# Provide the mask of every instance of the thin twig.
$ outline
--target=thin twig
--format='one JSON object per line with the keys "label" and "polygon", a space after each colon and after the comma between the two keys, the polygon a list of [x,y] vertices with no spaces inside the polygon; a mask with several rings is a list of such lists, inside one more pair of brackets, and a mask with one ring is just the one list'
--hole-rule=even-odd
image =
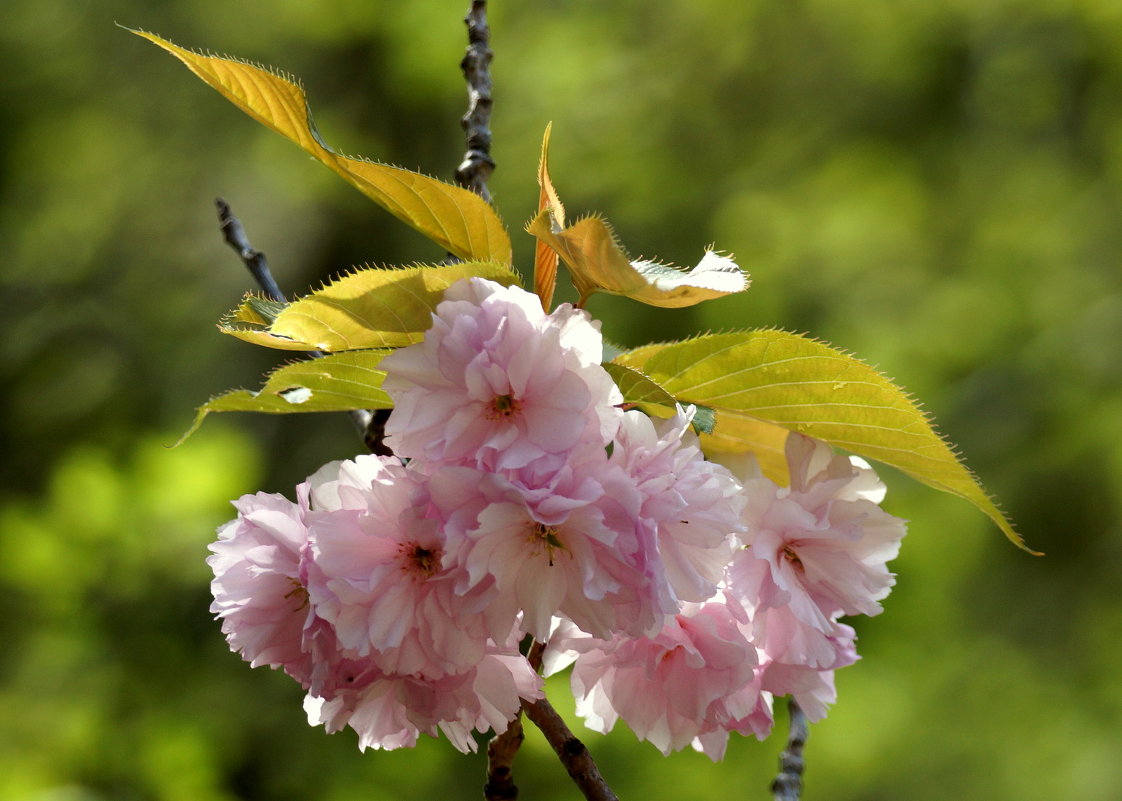
{"label": "thin twig", "polygon": [[[287,300],[272,275],[264,253],[253,248],[241,222],[233,213],[229,205],[219,197],[216,202],[220,224],[225,241],[236,251],[264,294],[271,300],[284,304]],[[384,428],[392,409],[364,410],[366,409],[351,410],[350,415],[370,452],[380,456],[393,456],[392,450],[384,444]],[[311,351],[308,356],[315,358],[323,356],[323,352]]]}
{"label": "thin twig", "polygon": [[805,767],[803,752],[809,733],[807,718],[793,697],[788,700],[789,720],[789,735],[786,749],[780,754],[779,760],[780,770],[770,787],[775,801],[799,801],[802,788],[802,777]]}
{"label": "thin twig", "polygon": [[286,299],[270,272],[265,254],[253,248],[240,221],[232,212],[229,205],[221,198],[217,198],[216,203],[220,224],[225,241],[237,252],[259,286],[269,299],[283,303]]}
{"label": "thin twig", "polygon": [[492,134],[489,127],[493,103],[490,64],[493,54],[489,47],[490,31],[487,22],[485,0],[474,0],[465,20],[468,28],[469,45],[460,65],[468,86],[469,107],[461,122],[465,134],[466,154],[455,175],[457,183],[479,195],[490,204],[492,198],[486,184],[496,165],[491,155]]}

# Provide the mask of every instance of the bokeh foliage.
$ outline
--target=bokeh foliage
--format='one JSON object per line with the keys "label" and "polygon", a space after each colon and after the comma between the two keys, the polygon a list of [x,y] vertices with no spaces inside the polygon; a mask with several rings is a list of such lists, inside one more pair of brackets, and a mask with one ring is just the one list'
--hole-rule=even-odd
{"label": "bokeh foliage", "polygon": [[[551,171],[571,215],[603,210],[637,255],[693,264],[706,243],[733,252],[754,277],[748,294],[670,313],[600,296],[590,303],[609,337],[628,346],[709,329],[771,325],[809,332],[876,364],[922,400],[1044,559],[1017,552],[974,508],[890,474],[889,510],[912,520],[885,615],[860,623],[862,662],[839,673],[840,704],[811,734],[808,798],[1116,798],[1122,795],[1122,559],[1122,8],[1113,0],[698,2],[655,5],[625,1],[493,2],[497,210],[514,230],[534,213],[540,133],[553,120]],[[253,123],[115,21],[278,66],[302,77],[325,139],[342,149],[448,177],[462,154],[457,119],[466,105],[457,65],[464,43],[461,0],[275,2],[6,0],[0,35],[0,234],[6,330],[0,346],[4,383],[0,544],[0,799],[477,798],[483,764],[434,741],[410,752],[358,754],[350,733],[328,737],[304,724],[297,687],[274,671],[251,671],[228,651],[207,612],[205,546],[240,492],[286,490],[325,460],[351,455],[359,446],[345,416],[227,417],[171,451],[199,402],[231,386],[257,386],[273,355],[218,334],[212,326],[250,284],[217,232],[212,199],[226,197],[288,291],[300,291],[358,263],[415,263],[441,254],[287,142]],[[719,767],[692,753],[664,758],[623,733],[586,738],[621,797],[764,797],[780,742],[736,741]],[[575,797],[539,737],[518,758],[525,799]],[[515,264],[531,264],[532,238],[515,233]]]}

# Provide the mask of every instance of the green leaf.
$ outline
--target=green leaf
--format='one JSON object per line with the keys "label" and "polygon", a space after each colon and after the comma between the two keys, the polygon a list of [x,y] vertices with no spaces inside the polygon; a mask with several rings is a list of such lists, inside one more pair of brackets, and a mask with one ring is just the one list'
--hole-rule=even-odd
{"label": "green leaf", "polygon": [[179,58],[192,72],[257,121],[288,138],[341,176],[396,217],[459,258],[508,264],[512,262],[511,243],[505,227],[490,205],[477,195],[463,188],[403,169],[337,153],[324,143],[314,125],[303,90],[293,79],[241,61],[203,54],[182,48],[150,33],[131,30]]}
{"label": "green leaf", "polygon": [[718,421],[712,437],[702,438],[707,449],[737,452],[755,451],[768,474],[775,474],[774,459],[781,454],[787,431],[797,431],[893,467],[934,488],[966,499],[990,517],[1013,543],[1029,551],[1020,536],[947,443],[934,430],[928,418],[909,395],[871,367],[849,355],[808,338],[776,329],[700,336],[683,342],[645,346],[617,357],[616,363],[641,371],[681,401],[704,404],[717,410]]}
{"label": "green leaf", "polygon": [[256,392],[241,389],[229,391],[212,399],[198,409],[193,425],[178,441],[183,441],[198,429],[207,415],[213,412],[239,411],[278,414],[308,412],[334,412],[361,409],[392,408],[392,401],[380,387],[386,374],[377,367],[390,350],[373,351],[369,350],[329,355],[284,365],[270,373],[263,387]]}
{"label": "green leaf", "polygon": [[349,274],[282,308],[269,324],[259,310],[260,299],[252,296],[225,318],[219,329],[241,339],[274,348],[330,352],[400,347],[419,341],[432,323],[431,315],[448,286],[466,277],[483,277],[508,286],[519,283],[518,276],[502,265],[490,263],[462,262],[450,265],[362,269]]}
{"label": "green leaf", "polygon": [[697,434],[712,434],[715,429],[716,423],[716,411],[710,407],[700,404],[693,404],[695,412],[691,425]]}
{"label": "green leaf", "polygon": [[[639,371],[616,363],[608,363],[603,365],[623,395],[625,403],[638,408],[652,416],[665,419],[673,416],[677,411],[678,401],[661,386]],[[701,404],[687,404],[695,406],[695,413],[690,426],[699,434],[712,434],[715,427],[716,415],[714,410]]]}
{"label": "green leaf", "polygon": [[555,231],[550,208],[546,208],[538,213],[525,229],[556,251],[568,268],[582,305],[589,296],[597,291],[621,295],[656,307],[675,308],[690,306],[706,300],[742,291],[748,287],[747,276],[729,259],[708,250],[701,262],[690,270],[682,270],[671,266],[644,260],[632,261],[617,240],[613,230],[601,217],[587,217],[562,230]]}

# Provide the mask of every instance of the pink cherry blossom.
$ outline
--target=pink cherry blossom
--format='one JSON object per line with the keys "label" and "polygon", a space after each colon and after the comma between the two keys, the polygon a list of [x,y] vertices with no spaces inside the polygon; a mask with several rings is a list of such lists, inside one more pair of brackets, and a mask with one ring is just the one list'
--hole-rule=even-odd
{"label": "pink cherry blossom", "polygon": [[[359,463],[342,462],[334,479],[331,473],[316,474],[322,480],[312,495],[352,506],[361,499],[363,507],[312,512],[313,544],[308,593],[318,615],[333,625],[340,645],[350,658],[366,658],[384,672],[435,677],[467,671],[483,657],[486,638],[478,599],[460,597],[453,588],[459,575],[446,564],[445,539],[435,520],[425,516],[428,489],[424,475],[392,458],[369,457]],[[363,492],[356,492],[363,481],[368,482]]]}
{"label": "pink cherry blossom", "polygon": [[[572,675],[573,692],[577,700],[577,711],[591,729],[607,733],[621,717],[640,739],[648,740],[665,754],[694,743],[713,758],[720,758],[730,725],[744,729],[749,719],[759,727],[759,706],[768,702],[761,699],[755,647],[747,640],[734,612],[724,603],[713,601],[703,604],[689,604],[652,638],[633,638],[617,636],[606,642],[589,639],[576,639],[567,644],[578,653]],[[698,738],[714,732],[723,732],[725,736]]]}
{"label": "pink cherry blossom", "polygon": [[389,486],[395,483],[399,474],[400,459],[363,454],[350,459],[329,462],[310,476],[307,481],[310,488],[309,497],[311,508],[319,513],[340,510],[353,510],[366,511],[371,503],[371,490],[374,485]]}
{"label": "pink cherry blossom", "polygon": [[521,613],[523,630],[541,641],[549,636],[553,615],[566,615],[585,631],[608,638],[615,630],[636,633],[657,630],[663,615],[674,610],[663,607],[659,594],[658,562],[653,537],[640,524],[637,516],[641,499],[634,483],[617,464],[609,462],[603,448],[590,445],[558,468],[539,473],[530,467],[500,475],[469,468],[444,468],[434,472],[429,486],[433,503],[441,512],[450,556],[464,571],[459,592],[494,589],[488,614],[500,630]]}
{"label": "pink cherry blossom", "polygon": [[306,507],[278,495],[259,493],[245,496],[234,502],[239,517],[219,528],[218,541],[209,546],[213,554],[206,560],[216,575],[210,587],[215,598],[210,610],[222,620],[222,629],[232,650],[239,652],[254,667],[265,665],[283,668],[300,681],[310,674],[309,658],[301,646],[309,615],[307,592],[301,582],[301,553],[307,541],[307,531],[304,521]]}
{"label": "pink cherry blossom", "polygon": [[856,633],[852,627],[838,622],[834,635],[830,637],[834,658],[832,663],[816,668],[802,664],[788,664],[781,661],[765,660],[761,667],[763,688],[776,696],[789,695],[793,697],[812,722],[826,717],[827,705],[836,702],[836,691],[834,683],[834,671],[852,664],[858,659],[855,644]]}
{"label": "pink cherry blossom", "polygon": [[684,411],[680,406],[674,418],[656,423],[639,411],[625,412],[612,454],[612,460],[622,465],[635,482],[642,497],[640,517],[657,531],[658,551],[668,584],[667,592],[677,601],[701,602],[714,595],[731,556],[732,534],[743,530],[740,515],[745,502],[740,485],[726,467],[705,460],[690,424],[695,412],[694,406]]}
{"label": "pink cherry blossom", "polygon": [[465,753],[477,750],[471,732],[504,731],[520,709],[522,699],[535,700],[541,698],[541,679],[522,656],[493,649],[468,671],[435,679],[387,674],[373,666],[349,676],[349,684],[326,697],[309,694],[304,703],[310,725],[324,725],[329,734],[349,725],[359,735],[359,748],[388,749],[414,746],[419,734],[435,736],[442,732],[458,750]]}
{"label": "pink cherry blossom", "polygon": [[762,610],[785,607],[796,620],[826,635],[835,635],[835,618],[842,614],[876,614],[882,611],[878,601],[887,595],[894,580],[885,563],[896,555],[905,530],[904,521],[887,514],[870,498],[879,496],[879,481],[864,462],[833,454],[828,445],[793,433],[786,442],[791,485],[782,489],[763,476],[745,481],[746,505],[744,515],[747,530],[742,540],[747,547],[736,554],[730,573],[731,585],[742,599]]}
{"label": "pink cherry blossom", "polygon": [[693,749],[706,755],[715,763],[724,757],[729,734],[735,732],[745,736],[753,736],[762,741],[770,735],[774,724],[773,707],[773,694],[762,689],[762,671],[757,667],[752,682],[723,699],[723,714],[718,718],[716,726],[701,732],[690,744]]}
{"label": "pink cherry blossom", "polygon": [[308,546],[308,484],[298,487],[299,504],[280,496],[262,493],[247,495],[234,502],[239,516],[219,529],[219,539],[209,547],[213,554],[207,560],[215,574],[211,586],[214,600],[210,610],[222,619],[222,629],[232,650],[239,652],[254,668],[263,665],[282,668],[305,687],[320,683],[321,666],[340,658],[333,630],[310,606],[307,588]]}
{"label": "pink cherry blossom", "polygon": [[434,463],[466,464],[492,470],[519,468],[542,456],[566,454],[586,440],[606,445],[618,426],[620,393],[600,364],[602,341],[597,325],[582,311],[565,304],[546,316],[536,296],[516,287],[506,287],[474,277],[450,286],[433,316],[433,325],[421,343],[396,351],[380,363],[387,374],[383,386],[396,404],[386,429],[387,441],[398,455]]}

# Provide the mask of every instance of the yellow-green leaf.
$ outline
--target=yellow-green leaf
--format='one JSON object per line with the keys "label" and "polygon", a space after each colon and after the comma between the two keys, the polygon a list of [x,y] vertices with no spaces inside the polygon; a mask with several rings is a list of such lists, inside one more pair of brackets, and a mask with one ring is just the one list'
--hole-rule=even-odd
{"label": "yellow-green leaf", "polygon": [[754,454],[763,474],[784,487],[790,483],[785,453],[785,445],[789,431],[780,425],[762,420],[740,411],[722,408],[714,430],[706,437],[702,437],[702,444],[705,452],[741,453],[750,452]]}
{"label": "yellow-green leaf", "polygon": [[136,34],[150,40],[179,59],[200,78],[260,123],[288,138],[341,176],[392,214],[459,258],[510,264],[512,260],[510,239],[502,222],[488,203],[470,191],[411,171],[337,153],[324,143],[314,125],[303,90],[293,79],[241,61],[198,53],[175,45],[150,33],[134,30]]}
{"label": "yellow-green leaf", "polygon": [[332,412],[392,407],[392,401],[380,387],[386,374],[377,367],[389,350],[368,350],[335,354],[284,365],[271,373],[262,388],[255,392],[242,389],[229,391],[212,399],[198,409],[192,427],[181,437],[180,443],[196,431],[207,415],[213,412],[243,411],[278,414],[306,412]]}
{"label": "yellow-green leaf", "polygon": [[327,352],[402,347],[419,341],[432,322],[431,313],[439,303],[447,286],[467,277],[483,277],[508,286],[518,283],[518,276],[501,264],[462,262],[450,265],[363,269],[347,275],[284,307],[269,325],[253,304],[253,297],[225,318],[221,330],[244,340],[280,349],[317,350]]}
{"label": "yellow-green leaf", "polygon": [[748,278],[730,258],[708,251],[694,268],[686,270],[648,260],[632,261],[619,243],[610,225],[600,217],[587,217],[560,231],[553,231],[549,209],[539,212],[527,226],[527,231],[556,251],[569,269],[572,280],[582,302],[597,291],[620,295],[657,307],[676,308],[690,306],[706,300],[742,291],[748,287]]}
{"label": "yellow-green leaf", "polygon": [[711,448],[729,451],[756,450],[762,464],[780,454],[787,431],[797,431],[897,468],[929,486],[967,499],[990,517],[1013,543],[1028,550],[1020,536],[947,443],[934,430],[928,418],[909,395],[871,367],[849,355],[809,338],[776,329],[701,336],[681,342],[646,346],[620,355],[615,362],[641,371],[681,401],[709,405],[717,411],[717,427],[706,443]]}

